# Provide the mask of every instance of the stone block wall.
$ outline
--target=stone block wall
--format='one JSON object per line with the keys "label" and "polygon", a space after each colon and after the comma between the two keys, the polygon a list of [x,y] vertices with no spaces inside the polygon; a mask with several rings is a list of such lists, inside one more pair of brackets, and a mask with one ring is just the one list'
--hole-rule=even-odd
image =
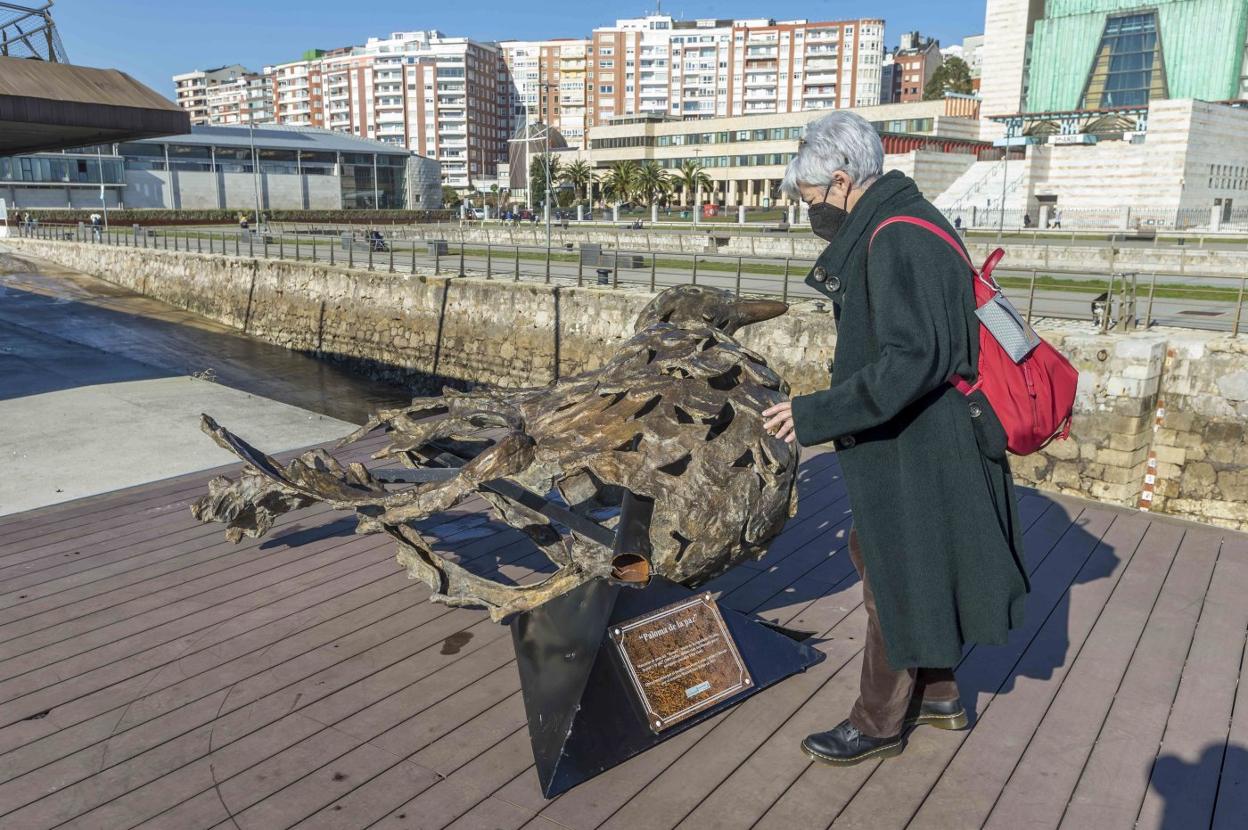
{"label": "stone block wall", "polygon": [[[444,276],[392,274],[300,263],[17,239],[10,242],[19,251],[100,277],[287,347],[357,364],[372,373],[406,382],[422,393],[435,393],[441,384],[464,385],[485,382],[513,387],[548,384],[552,379],[599,367],[632,332],[634,319],[651,297],[648,292]],[[1244,424],[1248,416],[1248,337],[1175,329],[1103,334],[1088,331],[1088,323],[1039,320],[1036,328],[1078,367],[1080,375],[1072,437],[1010,462],[1019,483],[1129,507],[1140,507],[1226,527],[1248,529],[1248,453]],[[787,378],[795,395],[826,388],[836,338],[832,314],[799,302],[785,316],[743,329],[737,336]]]}

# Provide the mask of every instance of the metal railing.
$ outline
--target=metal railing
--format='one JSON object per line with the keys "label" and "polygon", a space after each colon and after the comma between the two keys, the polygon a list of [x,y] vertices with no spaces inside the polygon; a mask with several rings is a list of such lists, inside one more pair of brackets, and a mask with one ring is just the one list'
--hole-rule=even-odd
{"label": "metal railing", "polygon": [[[258,258],[389,273],[399,278],[417,274],[536,282],[599,288],[653,291],[677,284],[709,285],[747,295],[775,297],[789,302],[814,301],[816,309],[829,310],[823,294],[803,281],[814,265],[814,256],[755,256],[708,252],[686,253],[626,248],[618,236],[615,244],[553,246],[476,242],[462,238],[406,239],[383,235],[379,238],[358,231],[340,234],[288,233],[267,229],[231,230],[57,225],[33,222],[15,227],[16,237],[190,254]],[[1101,331],[1165,325],[1239,333],[1248,323],[1244,307],[1248,276],[1060,268],[998,268],[994,273],[1007,295],[1028,320],[1043,318],[1087,321]]]}

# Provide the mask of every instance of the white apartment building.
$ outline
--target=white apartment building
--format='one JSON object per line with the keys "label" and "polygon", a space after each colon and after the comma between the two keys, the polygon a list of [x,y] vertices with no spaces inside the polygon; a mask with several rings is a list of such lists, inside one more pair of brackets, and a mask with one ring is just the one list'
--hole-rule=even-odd
{"label": "white apartment building", "polygon": [[617,20],[614,26],[595,28],[589,50],[587,79],[589,128],[616,118],[647,114],[704,118],[878,105],[884,49],[884,20],[874,19],[834,22],[705,19],[682,21],[660,13],[638,18]]}
{"label": "white apartment building", "polygon": [[208,88],[206,96],[207,113],[207,125],[225,126],[252,123],[270,123],[274,121],[273,84],[271,76],[266,73],[248,73],[233,80],[220,83]]}
{"label": "white apartment building", "polygon": [[209,90],[223,83],[230,83],[250,73],[243,66],[235,64],[207,70],[197,70],[173,76],[176,103],[190,114],[190,120],[193,125],[202,125],[210,123],[208,96]]}
{"label": "white apartment building", "polygon": [[304,59],[273,67],[275,119],[280,123],[324,127],[401,146],[439,161],[445,184],[462,190],[495,175],[496,160],[506,152],[507,126],[504,75],[499,48],[464,38],[449,38],[436,31],[395,32],[384,38],[371,38],[362,46],[305,55]]}

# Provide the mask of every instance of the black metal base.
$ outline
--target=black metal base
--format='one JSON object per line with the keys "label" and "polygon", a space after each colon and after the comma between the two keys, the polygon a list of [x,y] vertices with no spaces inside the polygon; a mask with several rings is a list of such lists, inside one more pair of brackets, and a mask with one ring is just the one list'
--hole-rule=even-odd
{"label": "black metal base", "polygon": [[551,798],[611,768],[822,659],[825,655],[729,608],[719,609],[754,682],[750,688],[657,734],[651,730],[613,646],[608,644],[608,627],[693,595],[692,589],[655,577],[644,589],[632,589],[597,579],[513,619],[511,625],[535,762],[544,797]]}

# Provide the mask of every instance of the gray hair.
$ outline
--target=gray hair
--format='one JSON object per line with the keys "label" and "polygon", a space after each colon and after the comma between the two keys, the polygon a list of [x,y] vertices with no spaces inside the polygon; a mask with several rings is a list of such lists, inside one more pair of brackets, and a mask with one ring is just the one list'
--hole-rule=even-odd
{"label": "gray hair", "polygon": [[781,185],[782,193],[796,200],[801,198],[798,183],[817,186],[830,184],[834,173],[841,171],[847,174],[855,185],[865,185],[883,172],[884,149],[878,134],[869,122],[857,114],[838,110],[808,124],[796,155],[788,164]]}

